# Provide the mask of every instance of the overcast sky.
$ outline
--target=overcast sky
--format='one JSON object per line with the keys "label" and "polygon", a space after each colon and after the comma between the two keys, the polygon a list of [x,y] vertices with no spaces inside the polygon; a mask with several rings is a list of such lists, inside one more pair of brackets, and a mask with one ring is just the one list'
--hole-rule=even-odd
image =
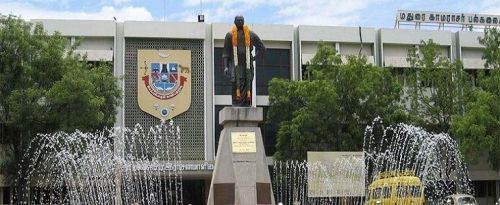
{"label": "overcast sky", "polygon": [[196,17],[201,11],[205,14],[206,22],[221,22],[232,23],[234,16],[239,14],[244,15],[247,23],[272,24],[315,25],[333,25],[358,26],[380,28],[390,28],[394,26],[396,11],[400,9],[408,10],[431,11],[466,13],[476,13],[500,15],[500,0],[392,0],[262,0],[202,0],[202,7],[199,0],[23,0],[0,0],[0,13],[18,15],[26,19],[52,18],[61,19],[93,19],[112,20],[114,15],[120,21],[130,20],[181,21],[196,21]]}

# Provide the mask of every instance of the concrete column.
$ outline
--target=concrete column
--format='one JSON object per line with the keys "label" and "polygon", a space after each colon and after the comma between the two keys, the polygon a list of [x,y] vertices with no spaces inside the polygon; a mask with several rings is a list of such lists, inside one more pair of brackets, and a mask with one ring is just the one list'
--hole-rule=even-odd
{"label": "concrete column", "polygon": [[294,36],[291,43],[291,65],[290,63],[291,80],[302,80],[301,68],[302,68],[301,64],[300,55],[301,52],[298,28],[297,28],[293,30]]}
{"label": "concrete column", "polygon": [[115,184],[115,205],[119,205],[123,204],[122,199],[122,194],[121,190],[122,186],[122,177],[124,158],[124,151],[125,147],[124,140],[124,130],[120,128],[115,128],[114,145],[114,159],[116,164],[115,169],[115,180],[114,178]]}
{"label": "concrete column", "polygon": [[115,130],[114,145],[114,153],[115,161],[117,165],[115,169],[115,185],[116,189],[115,202],[116,205],[122,205],[122,195],[121,191],[122,181],[121,182],[122,174],[122,167],[124,152],[123,154],[124,148],[123,130],[119,129],[125,127],[124,115],[125,83],[125,77],[124,79],[125,68],[124,64],[125,58],[125,47],[124,28],[124,24],[116,22],[116,30],[114,40],[113,56],[114,72],[114,76],[120,78],[117,82],[118,86],[122,92],[121,106],[117,107],[117,112],[116,116],[115,127],[120,127]]}
{"label": "concrete column", "polygon": [[119,78],[117,82],[118,86],[122,92],[121,106],[117,107],[117,111],[115,123],[115,127],[124,127],[125,125],[124,119],[125,113],[124,115],[125,94],[124,96],[125,90],[125,76],[124,78],[125,68],[124,63],[125,59],[124,54],[125,56],[125,47],[124,28],[124,24],[116,22],[116,30],[114,39],[113,58],[114,72],[114,76]]}
{"label": "concrete column", "polygon": [[204,94],[205,102],[205,138],[205,161],[214,161],[214,143],[215,139],[214,132],[214,94],[214,58],[213,54],[214,48],[214,44],[212,34],[212,25],[207,23],[206,28],[204,44],[204,59],[205,57],[204,81],[206,86],[204,88],[205,96]]}

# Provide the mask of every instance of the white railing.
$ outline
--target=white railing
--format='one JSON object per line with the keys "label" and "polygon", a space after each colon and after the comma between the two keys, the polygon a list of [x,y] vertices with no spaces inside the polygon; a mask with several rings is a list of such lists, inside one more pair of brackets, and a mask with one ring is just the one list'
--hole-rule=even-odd
{"label": "white railing", "polygon": [[90,61],[101,61],[99,60],[108,61],[112,61],[113,59],[113,51],[111,50],[75,50],[74,52],[83,56],[84,55],[86,54],[87,56],[87,60]]}
{"label": "white railing", "polygon": [[[366,56],[367,60],[367,63],[370,64],[375,64],[374,56]],[[346,55],[342,55],[341,57],[342,63],[347,63],[348,56]]]}
{"label": "white railing", "polygon": [[406,68],[411,67],[409,62],[406,59],[406,57],[398,56],[385,56],[384,59],[384,66],[387,67],[391,66],[394,67]]}
{"label": "white railing", "polygon": [[463,58],[462,60],[464,68],[467,69],[483,69],[485,68],[484,65],[486,61],[480,58]]}
{"label": "white railing", "polygon": [[[312,59],[315,55],[316,54],[302,54],[302,64],[304,65]],[[367,63],[371,64],[375,64],[374,56],[366,56],[367,58]],[[341,55],[342,64],[343,63],[347,63],[347,55]]]}

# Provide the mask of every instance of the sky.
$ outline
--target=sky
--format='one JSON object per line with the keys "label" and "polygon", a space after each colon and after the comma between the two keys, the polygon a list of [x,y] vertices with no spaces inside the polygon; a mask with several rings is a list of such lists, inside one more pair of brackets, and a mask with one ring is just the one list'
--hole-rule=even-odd
{"label": "sky", "polygon": [[232,23],[235,15],[244,15],[246,23],[265,24],[316,25],[333,26],[357,26],[379,28],[393,28],[397,10],[437,11],[442,12],[471,13],[500,15],[500,0],[382,0],[58,0],[57,0],[0,0],[0,15],[12,14],[28,20],[33,19],[88,19],[111,20],[115,17],[121,22],[132,20],[197,22],[197,14],[204,13],[206,22],[213,23]]}

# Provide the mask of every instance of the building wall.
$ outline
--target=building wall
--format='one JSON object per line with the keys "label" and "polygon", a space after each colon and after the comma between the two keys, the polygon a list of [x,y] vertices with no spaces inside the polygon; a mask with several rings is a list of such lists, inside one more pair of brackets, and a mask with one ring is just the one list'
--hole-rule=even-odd
{"label": "building wall", "polygon": [[32,19],[31,21],[35,23],[39,23],[43,24],[44,28],[49,34],[53,34],[55,31],[60,32],[64,36],[87,37],[115,37],[115,32],[116,22],[111,20],[68,20],[46,19]]}
{"label": "building wall", "polygon": [[482,51],[484,51],[480,48],[476,48],[464,47],[461,49],[462,55],[462,59],[481,59],[482,57]]}
{"label": "building wall", "polygon": [[323,42],[334,47],[336,50],[342,57],[343,62],[346,62],[346,56],[351,55],[358,55],[361,47],[361,42],[363,42],[363,48],[360,52],[367,57],[369,63],[378,64],[376,57],[377,50],[376,43],[377,38],[375,29],[371,28],[347,27],[316,26],[302,25],[297,27],[297,39],[299,47],[299,58],[298,65],[306,65],[314,56],[317,50],[317,46],[319,42]]}
{"label": "building wall", "polygon": [[397,29],[379,29],[382,44],[386,43],[397,44],[408,44],[417,45],[421,43],[421,41],[426,41],[432,39],[436,43],[442,45],[446,45],[448,46],[452,44],[452,38],[453,34],[449,31],[435,30],[419,30]]}
{"label": "building wall", "polygon": [[[125,22],[82,20],[32,20],[43,24],[50,33],[57,31],[71,39],[83,38],[77,50],[94,53],[94,59],[108,58],[111,50],[115,76],[123,77],[118,83],[124,91],[123,107],[118,108],[117,125],[131,127],[138,123],[146,127],[159,123],[159,120],[143,112],[138,108],[136,96],[137,48],[163,49],[188,49],[192,51],[193,79],[193,92],[191,110],[173,119],[182,129],[183,160],[206,160],[210,161],[214,159],[216,143],[217,109],[225,105],[230,105],[230,95],[214,95],[214,89],[216,61],[221,57],[214,54],[214,49],[222,47],[225,35],[231,29],[231,24],[215,23],[211,24],[197,23],[129,21]],[[380,66],[408,67],[406,60],[408,49],[429,39],[441,45],[443,54],[452,59],[463,60],[465,69],[484,69],[484,62],[481,58],[483,47],[476,39],[484,34],[479,32],[415,30],[361,28],[363,47],[362,53],[373,58],[373,63]],[[360,29],[356,27],[313,26],[303,25],[296,27],[289,25],[271,25],[249,24],[251,29],[259,35],[269,49],[290,49],[290,79],[299,81],[302,66],[316,54],[318,41],[326,42],[339,51],[341,55],[358,54],[360,46]],[[500,176],[485,166],[473,166],[471,170],[472,180],[496,180],[497,198],[500,193]],[[265,107],[269,105],[268,95],[257,95],[256,99],[257,105]]]}
{"label": "building wall", "polygon": [[182,158],[186,160],[205,160],[207,157],[207,134],[205,130],[207,118],[206,114],[207,106],[206,94],[207,90],[205,81],[207,74],[207,67],[205,62],[206,50],[206,25],[195,23],[167,22],[135,21],[128,21],[123,23],[124,49],[124,59],[123,57],[125,79],[124,80],[125,97],[124,101],[124,126],[129,127],[139,123],[144,127],[152,126],[159,123],[160,120],[140,110],[137,103],[137,84],[136,80],[137,70],[137,49],[161,49],[190,50],[192,59],[191,64],[191,71],[192,89],[191,104],[189,110],[177,116],[173,119],[175,124],[179,125],[181,132],[181,140]]}
{"label": "building wall", "polygon": [[[317,26],[301,25],[297,27],[301,41],[320,41],[341,42],[345,42],[360,43],[360,34],[359,27],[353,27],[331,26]],[[376,40],[375,32],[376,33],[375,29],[371,28],[367,28],[363,27],[361,30],[361,37],[364,43],[374,43]]]}
{"label": "building wall", "polygon": [[374,56],[373,48],[373,44],[363,43],[363,44],[362,48],[360,43],[343,43],[338,47],[340,48],[339,50],[341,54],[348,55],[358,55],[360,52],[361,50],[361,55],[370,56]]}
{"label": "building wall", "polygon": [[204,74],[205,70],[204,65],[204,57],[203,40],[195,39],[171,39],[149,38],[125,38],[125,122],[125,127],[134,127],[137,123],[146,128],[159,124],[161,120],[142,111],[139,107],[137,97],[137,49],[161,49],[184,50],[190,50],[192,57],[191,68],[192,90],[191,105],[188,111],[177,116],[173,119],[175,124],[179,125],[181,132],[181,138],[182,160],[205,160],[204,145],[204,112],[205,108],[204,103]]}
{"label": "building wall", "polygon": [[457,40],[457,44],[458,50],[457,48],[459,58],[462,60],[464,68],[471,70],[480,69],[484,69],[485,60],[481,59],[484,46],[481,45],[478,40],[479,38],[483,37],[484,33],[474,32],[468,32],[460,31],[456,33]]}
{"label": "building wall", "polygon": [[107,20],[59,20],[39,19],[35,19],[31,22],[37,23],[41,23],[49,34],[52,34],[58,32],[62,35],[68,37],[70,44],[67,46],[78,43],[76,48],[75,53],[87,56],[87,60],[92,61],[113,61],[114,39],[116,35],[116,27],[117,23],[115,21]]}
{"label": "building wall", "polygon": [[70,42],[76,45],[75,53],[81,54],[82,55],[86,55],[88,61],[113,61],[114,37],[71,37]]}
{"label": "building wall", "polygon": [[114,47],[114,41],[113,37],[85,37],[80,40],[79,44],[76,49],[79,50],[108,50],[112,51]]}

